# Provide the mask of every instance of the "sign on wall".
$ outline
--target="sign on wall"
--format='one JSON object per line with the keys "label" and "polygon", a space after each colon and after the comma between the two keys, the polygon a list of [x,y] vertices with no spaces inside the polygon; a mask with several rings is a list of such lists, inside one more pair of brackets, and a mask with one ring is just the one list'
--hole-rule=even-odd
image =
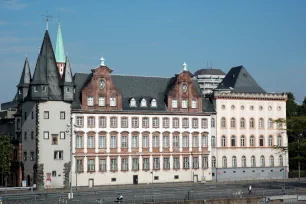
{"label": "sign on wall", "polygon": [[22,180],[22,187],[26,187],[27,185],[27,181],[26,180]]}

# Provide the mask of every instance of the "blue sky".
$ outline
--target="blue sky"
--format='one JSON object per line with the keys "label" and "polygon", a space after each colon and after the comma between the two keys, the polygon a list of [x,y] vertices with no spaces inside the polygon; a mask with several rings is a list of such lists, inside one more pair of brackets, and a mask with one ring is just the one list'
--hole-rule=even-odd
{"label": "blue sky", "polygon": [[226,72],[233,66],[244,65],[262,87],[268,92],[285,92],[290,91],[294,93],[298,101],[302,101],[306,93],[306,0],[258,0],[254,1],[236,0],[217,0],[213,1],[203,0],[116,0],[84,1],[30,0],[1,0],[0,8],[0,103],[11,100],[15,94],[22,70],[25,56],[27,52],[33,74],[37,58],[38,48],[41,44],[46,27],[44,18],[40,15],[45,15],[47,10],[54,18],[49,24],[49,30],[54,46],[55,44],[58,18],[60,16],[64,41],[65,50],[68,54],[74,72],[88,72],[99,64],[99,60],[102,55],[106,59],[105,63],[114,70],[113,74],[124,74],[154,76],[172,76],[181,70],[181,64],[186,61],[191,72],[207,67],[207,61],[214,68],[219,68]]}

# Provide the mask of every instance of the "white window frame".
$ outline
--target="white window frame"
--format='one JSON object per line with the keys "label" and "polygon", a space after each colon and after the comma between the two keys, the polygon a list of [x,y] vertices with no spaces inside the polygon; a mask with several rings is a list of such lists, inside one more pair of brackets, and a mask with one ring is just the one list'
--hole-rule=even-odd
{"label": "white window frame", "polygon": [[187,109],[188,107],[188,101],[185,99],[183,99],[182,102],[182,107],[183,109]]}
{"label": "white window frame", "polygon": [[173,99],[172,102],[172,108],[176,108],[174,109],[178,108],[178,101],[175,99]]}
{"label": "white window frame", "polygon": [[192,102],[192,107],[193,109],[197,108],[197,100],[193,99]]}
{"label": "white window frame", "polygon": [[147,103],[146,99],[143,98],[141,101],[141,107],[147,107]]}
{"label": "white window frame", "polygon": [[132,98],[130,101],[130,107],[137,107],[135,98]]}
{"label": "white window frame", "polygon": [[94,97],[92,96],[88,96],[87,99],[87,105],[89,106],[93,106],[94,104]]}
{"label": "white window frame", "polygon": [[100,107],[104,107],[105,105],[105,97],[104,96],[100,96],[99,99],[99,105]]}
{"label": "white window frame", "polygon": [[110,105],[111,107],[115,107],[116,105],[116,97],[110,97]]}
{"label": "white window frame", "polygon": [[151,107],[157,107],[157,104],[156,99],[152,99],[151,103]]}

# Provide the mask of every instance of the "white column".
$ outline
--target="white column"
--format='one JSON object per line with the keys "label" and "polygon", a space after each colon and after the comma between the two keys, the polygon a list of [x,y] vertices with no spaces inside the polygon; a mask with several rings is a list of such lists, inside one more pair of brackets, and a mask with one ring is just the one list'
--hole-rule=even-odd
{"label": "white column", "polygon": [[98,153],[99,152],[98,147],[99,149],[99,136],[96,132],[95,137],[95,153]]}
{"label": "white column", "polygon": [[179,133],[179,144],[180,152],[182,152],[183,148],[183,138],[182,133]]}
{"label": "white column", "polygon": [[139,156],[139,170],[142,171],[143,167],[143,157],[141,156]]}
{"label": "white column", "polygon": [[153,152],[153,136],[151,132],[150,131],[149,138],[149,151],[152,152]]}
{"label": "white column", "polygon": [[159,137],[160,137],[159,140],[160,146],[159,144],[160,148],[159,146],[159,151],[162,152],[163,150],[163,137],[162,132]]}
{"label": "white column", "polygon": [[122,170],[121,163],[122,165],[121,158],[122,160],[121,156],[118,156],[117,159],[117,170],[120,171]]}
{"label": "white column", "polygon": [[95,172],[98,172],[99,170],[99,158],[97,157],[95,157]]}
{"label": "white column", "polygon": [[84,163],[83,170],[85,172],[87,172],[87,157],[84,157],[84,161],[83,159]]}
{"label": "white column", "polygon": [[106,137],[106,149],[107,147],[106,152],[109,153],[110,151],[110,134],[111,133],[107,132]]}
{"label": "white column", "polygon": [[117,152],[121,152],[121,137],[120,133],[118,133],[117,138]]}
{"label": "white column", "polygon": [[169,146],[170,152],[173,152],[173,133],[170,133],[169,136],[170,137],[169,140]]}
{"label": "white column", "polygon": [[132,137],[130,132],[128,135],[128,139],[127,137],[128,141],[128,152],[131,152],[132,141]]}
{"label": "white column", "polygon": [[199,141],[198,140],[199,147],[199,151],[201,151],[202,145],[202,137],[201,132],[198,137]]}
{"label": "white column", "polygon": [[85,133],[83,137],[84,141],[83,140],[84,144],[84,153],[87,153],[87,142],[88,138],[87,140],[87,134]]}
{"label": "white column", "polygon": [[110,156],[106,157],[106,170],[109,171],[110,171],[110,164],[111,166],[110,161],[110,157],[108,157]]}
{"label": "white column", "polygon": [[173,170],[173,155],[171,155],[169,160],[170,164],[170,169]]}
{"label": "white column", "polygon": [[192,134],[190,134],[188,135],[189,143],[189,150],[191,153],[192,150],[192,146],[193,148],[192,144],[192,140],[193,138]]}
{"label": "white column", "polygon": [[139,145],[138,144],[139,148],[139,152],[142,152],[142,134],[140,133],[138,137],[138,143]]}
{"label": "white column", "polygon": [[160,170],[163,170],[163,165],[164,161],[163,160],[163,156],[160,156]]}

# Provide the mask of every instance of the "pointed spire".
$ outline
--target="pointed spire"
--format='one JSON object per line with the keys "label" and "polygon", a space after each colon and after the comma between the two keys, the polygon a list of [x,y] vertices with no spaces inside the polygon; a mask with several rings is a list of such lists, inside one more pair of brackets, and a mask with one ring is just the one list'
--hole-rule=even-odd
{"label": "pointed spire", "polygon": [[182,66],[184,71],[189,71],[187,69],[187,65],[185,61]]}
{"label": "pointed spire", "polygon": [[100,59],[100,66],[105,66],[105,58],[104,60],[103,55]]}
{"label": "pointed spire", "polygon": [[56,43],[55,52],[56,62],[59,63],[65,63],[65,56],[64,45],[62,35],[61,29],[60,22],[58,24],[57,39]]}
{"label": "pointed spire", "polygon": [[72,72],[70,64],[68,57],[66,57],[66,64],[64,73],[63,78],[64,85],[73,85],[72,74]]}
{"label": "pointed spire", "polygon": [[17,87],[28,87],[30,83],[31,79],[31,75],[30,68],[28,60],[28,56],[27,58],[26,56],[23,69],[19,84],[18,83]]}

